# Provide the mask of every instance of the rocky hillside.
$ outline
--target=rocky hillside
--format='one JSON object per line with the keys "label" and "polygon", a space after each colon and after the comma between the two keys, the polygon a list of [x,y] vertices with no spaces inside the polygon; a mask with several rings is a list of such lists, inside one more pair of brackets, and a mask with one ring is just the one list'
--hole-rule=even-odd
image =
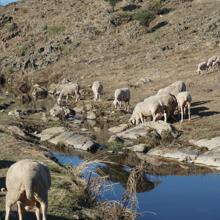
{"label": "rocky hillside", "polygon": [[[159,88],[179,79],[184,80],[191,91],[195,102],[206,102],[206,109],[195,109],[194,113],[202,117],[206,116],[219,117],[212,115],[218,112],[218,106],[217,102],[219,91],[219,70],[200,77],[196,72],[198,63],[220,53],[219,47],[220,33],[220,2],[204,0],[136,0],[132,1],[122,0],[85,0],[81,1],[75,0],[43,0],[39,1],[33,0],[26,0],[0,8],[0,28],[1,48],[0,57],[1,72],[5,77],[13,93],[18,94],[12,89],[24,80],[28,79],[31,83],[35,82],[48,87],[54,82],[59,82],[66,78],[78,81],[86,90],[96,78],[104,83],[105,97],[111,98],[114,89],[121,86],[133,86],[132,99],[132,105],[147,96],[155,93]],[[193,126],[205,125],[209,127],[210,120],[205,117],[200,120],[195,120]]]}

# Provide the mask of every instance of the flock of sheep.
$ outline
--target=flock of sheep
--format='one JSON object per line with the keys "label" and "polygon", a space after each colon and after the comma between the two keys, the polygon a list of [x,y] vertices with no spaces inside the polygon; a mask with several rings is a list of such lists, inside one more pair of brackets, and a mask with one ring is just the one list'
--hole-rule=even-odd
{"label": "flock of sheep", "polygon": [[213,56],[206,61],[199,63],[197,70],[198,73],[200,74],[205,71],[206,71],[206,72],[210,70],[219,69],[220,67],[220,57],[216,56]]}
{"label": "flock of sheep", "polygon": [[[40,220],[42,215],[42,220],[46,220],[47,209],[48,205],[48,193],[51,183],[51,176],[48,167],[42,163],[27,159],[17,162],[9,168],[6,177],[6,186],[7,190],[6,199],[6,211],[5,220],[9,220],[10,211],[13,204],[17,203],[19,220],[23,219],[22,214],[24,210],[30,211],[30,210],[35,212],[37,220]],[[181,121],[182,123],[184,114],[188,111],[188,118],[190,121],[190,111],[192,99],[190,92],[188,91],[184,82],[180,81],[176,81],[170,85],[159,90],[156,94],[145,99],[144,101],[137,103],[129,120],[130,123],[135,124],[143,123],[147,117],[151,117],[155,121],[163,118],[166,122],[169,117],[173,117],[176,111],[180,112],[181,116]],[[75,99],[76,101],[80,100],[80,87],[78,83],[67,82],[65,81],[60,84],[53,92],[58,95],[57,103],[61,106],[61,102],[64,96],[67,104],[69,96],[75,95]],[[121,108],[124,103],[125,110],[129,112],[130,106],[131,92],[129,88],[120,88],[115,90],[113,104],[115,108]],[[207,71],[211,68],[220,68],[220,57],[213,56],[207,62],[199,63],[197,72]],[[92,90],[94,95],[94,101],[100,101],[103,91],[103,84],[99,81],[95,81],[92,86]],[[32,95],[36,100],[39,94],[45,94],[45,90],[38,85],[35,85]],[[4,188],[0,191],[6,191]]]}
{"label": "flock of sheep", "polygon": [[[180,81],[177,81],[167,87],[160,89],[156,95],[146,98],[143,102],[137,103],[134,109],[131,117],[129,121],[130,123],[135,124],[143,123],[146,117],[152,117],[153,121],[164,118],[164,121],[167,121],[168,118],[173,116],[176,110],[179,110],[181,113],[181,121],[182,123],[184,114],[188,109],[189,121],[190,119],[190,110],[192,99],[190,92],[186,91],[186,86],[184,82]],[[122,104],[126,105],[125,106],[125,111],[129,111],[130,107],[131,92],[129,88],[120,88],[115,90],[113,104],[115,108],[122,108]],[[62,84],[62,88],[60,92],[59,91],[59,96],[57,100],[59,106],[63,97],[66,97],[66,104],[68,101],[68,97],[74,95],[75,95],[77,102],[80,98],[80,87],[78,83],[67,82],[67,83]],[[92,86],[92,90],[94,95],[94,101],[100,100],[103,90],[103,84],[99,81],[95,81]]]}

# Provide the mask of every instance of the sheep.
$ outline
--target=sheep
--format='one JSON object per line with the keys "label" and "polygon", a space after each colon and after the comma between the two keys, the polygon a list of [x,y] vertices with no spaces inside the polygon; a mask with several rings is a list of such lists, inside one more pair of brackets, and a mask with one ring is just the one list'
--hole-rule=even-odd
{"label": "sheep", "polygon": [[153,121],[157,121],[155,120],[160,119],[164,116],[164,121],[166,121],[166,114],[163,107],[161,102],[159,101],[157,97],[151,97],[149,98],[143,102],[141,102],[137,103],[129,120],[130,123],[138,125],[140,120],[142,124],[143,122],[144,124],[144,117],[148,117],[151,116],[153,117]]}
{"label": "sheep", "polygon": [[118,104],[121,109],[122,106],[122,102],[126,103],[125,104],[125,111],[129,111],[130,105],[130,90],[127,88],[118,88],[120,89],[116,89],[114,95],[114,99],[113,104],[116,109],[117,109]]}
{"label": "sheep", "polygon": [[220,57],[216,57],[218,58],[213,62],[212,67],[215,68],[219,68],[220,66]]}
{"label": "sheep", "polygon": [[32,160],[28,159],[24,159],[17,162],[10,167],[7,173],[6,178],[6,186],[7,190],[6,197],[6,211],[5,220],[9,220],[10,210],[13,204],[17,203],[18,210],[19,220],[22,220],[23,218],[22,214],[24,210],[29,211],[35,211],[36,216],[38,220],[40,220],[40,216],[42,213],[42,220],[46,220],[47,209],[48,205],[48,191],[51,185],[51,178],[49,170],[47,166],[42,163]]}
{"label": "sheep", "polygon": [[208,71],[208,67],[209,69],[207,62],[205,61],[203,62],[198,64],[197,73],[200,74],[203,72],[201,71]]}
{"label": "sheep", "polygon": [[39,84],[35,84],[33,87],[32,96],[34,99],[34,100],[46,98],[48,94],[48,91],[44,88],[40,87],[40,86]]}
{"label": "sheep", "polygon": [[102,91],[103,93],[103,86],[100,81],[95,81],[92,86],[92,90],[94,95],[94,101],[95,101],[99,100],[100,102]]}
{"label": "sheep", "polygon": [[157,95],[165,94],[169,93],[175,96],[180,92],[185,91],[186,91],[186,86],[184,82],[182,81],[177,81],[168,86],[159,90],[157,93]]}
{"label": "sheep", "polygon": [[[164,110],[166,113],[167,118],[168,118],[173,115],[176,109],[178,104],[177,103],[176,97],[173,95],[169,93],[166,93],[164,94],[152,96],[154,97],[158,99],[158,100],[162,105],[164,109]],[[148,99],[148,98],[144,100],[145,101],[149,100]]]}
{"label": "sheep", "polygon": [[179,110],[180,108],[181,116],[181,123],[183,120],[183,114],[186,113],[186,108],[188,111],[188,118],[190,121],[191,117],[191,112],[190,110],[191,106],[192,98],[191,94],[187,91],[183,92],[180,92],[176,97],[178,105]]}
{"label": "sheep", "polygon": [[76,100],[75,98],[76,102],[80,99],[80,92],[79,94],[80,87],[78,83],[67,83],[69,84],[64,84],[62,89],[58,98],[57,103],[60,105],[62,98],[64,95],[66,98],[66,104],[68,101],[69,96],[75,94]]}
{"label": "sheep", "polygon": [[212,57],[208,59],[207,63],[207,67],[210,68],[214,65],[213,64],[217,59],[217,57],[216,56],[212,56]]}

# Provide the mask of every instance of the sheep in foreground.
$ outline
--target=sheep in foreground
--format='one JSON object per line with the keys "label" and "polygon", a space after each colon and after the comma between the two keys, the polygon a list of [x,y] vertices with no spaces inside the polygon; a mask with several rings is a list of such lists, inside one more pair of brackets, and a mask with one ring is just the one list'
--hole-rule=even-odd
{"label": "sheep in foreground", "polygon": [[17,203],[18,210],[19,220],[23,219],[22,213],[26,210],[34,211],[38,220],[39,220],[42,213],[42,220],[46,220],[47,209],[48,205],[48,191],[51,185],[51,178],[50,173],[47,167],[43,164],[39,162],[28,159],[23,160],[19,161],[12,165],[9,169],[6,176],[6,186],[7,190],[6,199],[6,211],[5,220],[9,220],[10,210],[13,204]]}
{"label": "sheep in foreground", "polygon": [[178,105],[179,110],[180,108],[181,116],[181,123],[183,120],[183,116],[186,112],[186,108],[188,111],[188,118],[190,121],[191,117],[191,113],[190,109],[191,107],[192,97],[190,93],[186,91],[187,92],[182,92],[177,95],[176,97]]}
{"label": "sheep in foreground", "polygon": [[[153,97],[157,98],[158,100],[162,105],[164,109],[164,110],[166,113],[167,118],[168,118],[173,115],[176,109],[178,104],[177,103],[176,97],[173,95],[169,93],[165,93],[167,94],[164,94],[152,96]],[[146,101],[150,98],[148,98],[143,101]]]}
{"label": "sheep in foreground", "polygon": [[197,72],[200,74],[204,71],[208,71],[208,67],[209,69],[207,62],[206,61],[198,64]]}
{"label": "sheep in foreground", "polygon": [[122,102],[126,103],[125,104],[125,112],[126,110],[129,111],[130,105],[130,90],[127,88],[118,88],[120,89],[116,89],[114,95],[115,98],[114,99],[113,104],[116,109],[117,109],[118,105],[121,109],[122,105]]}
{"label": "sheep in foreground", "polygon": [[177,81],[168,86],[159,90],[157,94],[157,95],[161,95],[169,93],[175,96],[176,96],[179,92],[186,91],[186,86],[184,82],[182,81]]}
{"label": "sheep in foreground", "polygon": [[161,119],[164,115],[164,121],[166,121],[166,114],[162,105],[158,99],[157,97],[152,97],[154,96],[150,97],[146,100],[143,102],[137,103],[134,109],[131,117],[129,120],[130,123],[138,125],[141,120],[141,123],[144,123],[144,118],[148,117],[152,117],[154,122],[155,121],[158,119]]}
{"label": "sheep in foreground", "polygon": [[92,86],[92,90],[94,95],[94,101],[95,101],[99,100],[100,102],[102,91],[103,93],[103,86],[100,81],[95,81]]}
{"label": "sheep in foreground", "polygon": [[79,100],[80,96],[80,91],[79,93],[80,87],[78,83],[67,83],[69,84],[64,84],[62,89],[58,98],[57,102],[60,106],[61,101],[64,95],[66,98],[66,104],[68,101],[69,96],[74,95],[75,93],[75,98],[76,102]]}

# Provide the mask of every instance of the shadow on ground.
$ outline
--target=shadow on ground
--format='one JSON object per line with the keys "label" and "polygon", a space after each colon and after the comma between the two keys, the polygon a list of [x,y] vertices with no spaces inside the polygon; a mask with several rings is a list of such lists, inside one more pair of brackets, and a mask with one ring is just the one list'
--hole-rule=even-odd
{"label": "shadow on ground", "polygon": [[4,160],[0,160],[0,169],[9,168],[11,165],[15,163],[14,161]]}

